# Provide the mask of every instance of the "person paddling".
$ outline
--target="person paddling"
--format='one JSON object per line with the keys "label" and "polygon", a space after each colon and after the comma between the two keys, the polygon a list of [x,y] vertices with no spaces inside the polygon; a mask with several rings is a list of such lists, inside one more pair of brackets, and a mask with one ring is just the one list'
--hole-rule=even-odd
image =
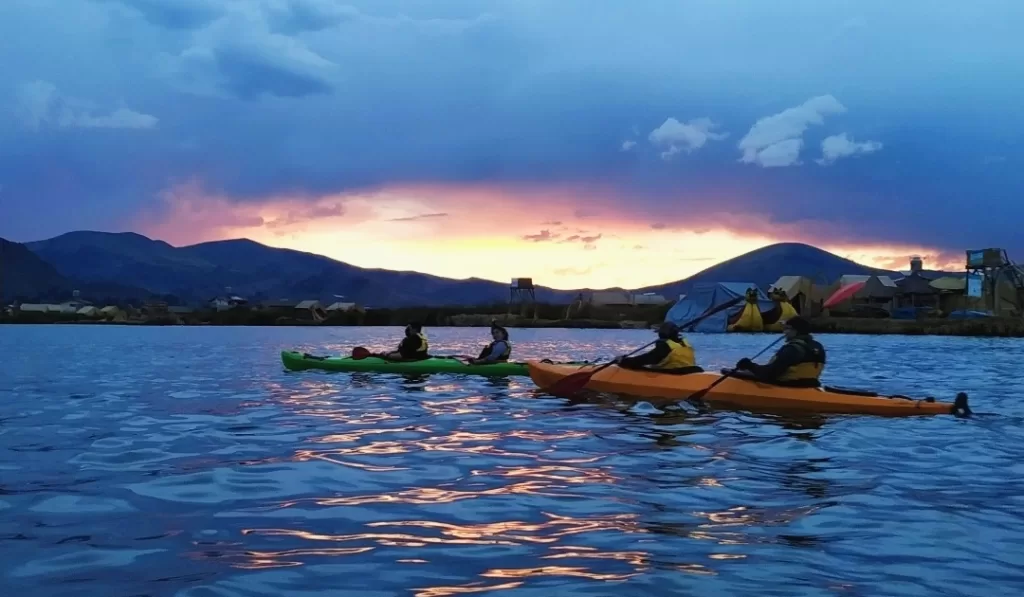
{"label": "person paddling", "polygon": [[694,348],[681,336],[681,332],[678,326],[671,322],[663,322],[657,330],[658,339],[650,351],[633,357],[617,357],[614,362],[620,367],[627,369],[640,370],[647,370],[670,373],[701,373],[703,369],[696,365]]}
{"label": "person paddling", "polygon": [[821,375],[826,365],[826,352],[824,347],[811,337],[810,330],[811,326],[808,320],[800,316],[794,316],[783,323],[783,332],[786,342],[765,365],[759,365],[747,358],[742,359],[736,363],[735,369],[746,374],[734,376],[738,378],[751,378],[764,382],[795,387],[819,387]]}
{"label": "person paddling", "polygon": [[507,329],[492,321],[491,329],[492,342],[482,350],[477,358],[467,360],[471,364],[484,364],[502,362],[507,362],[511,356],[512,347]]}
{"label": "person paddling", "polygon": [[397,361],[414,361],[423,360],[430,358],[428,352],[429,344],[426,335],[423,333],[421,324],[417,322],[410,322],[405,329],[405,336],[395,351],[388,353],[379,356],[388,360]]}

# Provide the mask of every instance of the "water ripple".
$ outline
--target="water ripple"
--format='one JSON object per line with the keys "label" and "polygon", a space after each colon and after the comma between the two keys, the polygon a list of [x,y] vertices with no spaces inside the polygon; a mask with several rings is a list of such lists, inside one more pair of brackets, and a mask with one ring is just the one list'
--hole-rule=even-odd
{"label": "water ripple", "polygon": [[[282,348],[341,353],[355,344],[384,349],[398,329],[166,328],[23,326],[4,329],[0,349],[9,357],[0,376],[0,570],[4,586],[41,595],[309,596],[617,594],[900,595],[1019,595],[1024,589],[1024,381],[1018,375],[1024,342],[1004,339],[822,337],[830,351],[829,380],[841,385],[947,398],[968,390],[978,416],[899,419],[664,409],[604,397],[587,403],[538,396],[527,379],[283,372],[276,355]],[[513,330],[521,356],[580,360],[606,358],[649,341],[648,331]],[[771,340],[759,335],[692,337],[706,368],[727,366]],[[460,354],[476,350],[484,330],[433,330],[432,343]]]}

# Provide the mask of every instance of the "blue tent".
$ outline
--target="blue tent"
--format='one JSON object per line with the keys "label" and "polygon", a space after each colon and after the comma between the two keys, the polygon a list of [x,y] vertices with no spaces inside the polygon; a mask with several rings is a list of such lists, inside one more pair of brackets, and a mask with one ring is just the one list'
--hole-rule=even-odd
{"label": "blue tent", "polygon": [[[696,283],[691,291],[678,301],[667,313],[665,320],[681,325],[698,317],[708,310],[738,297],[745,297],[747,290],[751,288],[758,288],[758,308],[765,313],[775,305],[755,283]],[[729,316],[739,312],[743,307],[742,303],[731,309],[718,313],[699,323],[692,331],[701,332],[725,332]]]}

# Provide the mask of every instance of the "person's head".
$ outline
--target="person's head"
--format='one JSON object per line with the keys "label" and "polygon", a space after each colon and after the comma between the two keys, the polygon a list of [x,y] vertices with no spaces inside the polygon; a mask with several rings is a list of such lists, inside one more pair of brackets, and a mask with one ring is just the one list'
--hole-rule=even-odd
{"label": "person's head", "polygon": [[506,329],[500,326],[495,323],[491,323],[491,334],[494,341],[507,341],[509,337],[508,332]]}
{"label": "person's head", "polygon": [[674,322],[664,322],[659,327],[657,332],[660,339],[670,339],[677,338],[681,332],[679,328]]}
{"label": "person's head", "polygon": [[805,335],[810,333],[810,322],[806,319],[800,316],[794,316],[784,322],[783,327],[783,333],[788,340],[800,335]]}
{"label": "person's head", "polygon": [[411,322],[407,324],[405,331],[406,335],[413,336],[422,332],[422,325],[417,322]]}

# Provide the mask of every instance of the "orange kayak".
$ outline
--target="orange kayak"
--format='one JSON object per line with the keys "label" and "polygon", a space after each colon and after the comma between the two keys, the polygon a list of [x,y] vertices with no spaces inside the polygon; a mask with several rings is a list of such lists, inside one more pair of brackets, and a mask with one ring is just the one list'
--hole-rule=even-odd
{"label": "orange kayak", "polygon": [[[836,388],[799,388],[783,387],[740,378],[729,378],[712,389],[702,400],[713,406],[730,407],[748,410],[796,410],[820,413],[896,416],[951,414],[970,414],[966,394],[960,392],[954,402],[938,402],[933,398],[915,399],[899,396],[882,396],[874,393]],[[707,372],[682,375],[623,369],[613,365],[596,373],[584,388],[590,390],[639,397],[656,405],[683,401],[696,392],[704,389],[720,378],[720,374]],[[554,383],[571,374],[596,368],[592,366],[551,364],[532,361],[527,363],[529,375],[536,385],[542,389],[551,387]]]}

